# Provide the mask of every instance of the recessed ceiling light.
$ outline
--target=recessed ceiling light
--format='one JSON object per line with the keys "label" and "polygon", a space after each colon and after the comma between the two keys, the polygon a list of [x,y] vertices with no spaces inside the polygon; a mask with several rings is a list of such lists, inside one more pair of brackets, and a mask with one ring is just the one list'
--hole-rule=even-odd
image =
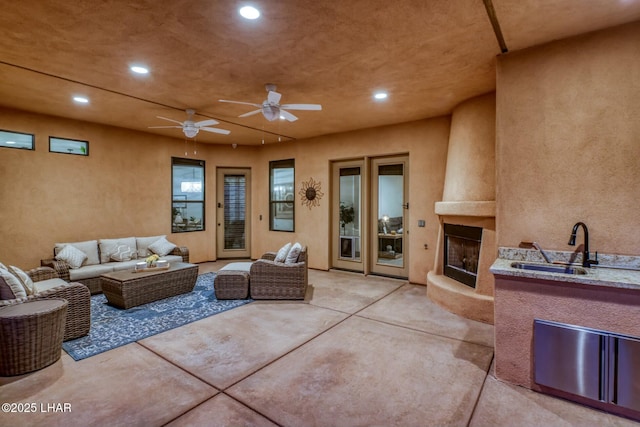
{"label": "recessed ceiling light", "polygon": [[6,141],[6,144],[16,144],[16,142],[14,141]]}
{"label": "recessed ceiling light", "polygon": [[241,8],[240,7],[239,12],[241,16],[247,19],[254,20],[260,17],[260,11],[257,9],[251,6],[245,6]]}
{"label": "recessed ceiling light", "polygon": [[374,98],[377,100],[382,100],[387,98],[388,96],[389,95],[385,92],[377,92],[374,94]]}
{"label": "recessed ceiling light", "polygon": [[89,99],[85,97],[81,96],[75,96],[74,95],[73,100],[78,103],[82,103],[84,104],[89,103]]}
{"label": "recessed ceiling light", "polygon": [[138,66],[131,66],[130,69],[133,72],[139,74],[148,74],[149,72],[149,70],[145,67],[137,65]]}

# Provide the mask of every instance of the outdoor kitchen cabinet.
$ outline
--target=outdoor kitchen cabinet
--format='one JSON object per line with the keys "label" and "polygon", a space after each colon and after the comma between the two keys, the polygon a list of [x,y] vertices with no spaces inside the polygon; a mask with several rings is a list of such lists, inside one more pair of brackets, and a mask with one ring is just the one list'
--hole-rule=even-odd
{"label": "outdoor kitchen cabinet", "polygon": [[594,400],[609,403],[640,412],[640,338],[577,326],[536,319],[534,323],[534,380],[537,384]]}

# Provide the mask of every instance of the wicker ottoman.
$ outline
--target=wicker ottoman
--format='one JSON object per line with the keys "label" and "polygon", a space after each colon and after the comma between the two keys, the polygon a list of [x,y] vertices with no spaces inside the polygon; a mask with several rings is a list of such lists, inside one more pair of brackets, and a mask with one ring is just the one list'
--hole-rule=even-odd
{"label": "wicker ottoman", "polygon": [[248,297],[249,285],[249,273],[245,271],[229,270],[220,270],[216,275],[214,282],[215,295],[217,299],[245,299]]}
{"label": "wicker ottoman", "polygon": [[68,302],[63,299],[46,299],[21,303],[0,308],[0,376],[7,376],[20,375],[40,369],[52,364],[60,358],[63,339]]}

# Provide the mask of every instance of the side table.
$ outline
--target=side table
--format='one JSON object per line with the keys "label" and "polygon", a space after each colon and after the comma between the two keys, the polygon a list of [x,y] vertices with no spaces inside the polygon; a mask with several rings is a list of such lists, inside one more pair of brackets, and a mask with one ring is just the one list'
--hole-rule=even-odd
{"label": "side table", "polygon": [[63,299],[43,299],[45,300],[30,301],[7,306],[0,308],[0,376],[10,376],[19,375],[37,370],[52,364],[60,358],[64,333],[68,302]]}

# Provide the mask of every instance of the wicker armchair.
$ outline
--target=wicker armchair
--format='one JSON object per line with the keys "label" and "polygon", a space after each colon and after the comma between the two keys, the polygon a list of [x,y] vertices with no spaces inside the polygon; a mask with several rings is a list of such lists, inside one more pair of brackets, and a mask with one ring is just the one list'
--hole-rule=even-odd
{"label": "wicker armchair", "polygon": [[[35,294],[26,297],[8,300],[0,300],[0,307],[30,301],[45,299],[63,299],[69,302],[68,304],[64,336],[64,341],[70,340],[84,336],[89,333],[91,321],[90,310],[90,294],[89,290],[85,285],[76,282],[68,283],[63,283],[60,280],[60,284],[54,286],[40,291]],[[34,282],[39,282],[58,278],[56,271],[48,267],[39,267],[25,272],[31,277]]]}
{"label": "wicker armchair", "polygon": [[274,260],[277,253],[271,252],[267,252],[259,259],[252,264],[250,270],[250,296],[254,299],[304,299],[308,285],[308,276],[307,249],[305,246],[300,253],[297,262],[292,264],[276,263]]}

